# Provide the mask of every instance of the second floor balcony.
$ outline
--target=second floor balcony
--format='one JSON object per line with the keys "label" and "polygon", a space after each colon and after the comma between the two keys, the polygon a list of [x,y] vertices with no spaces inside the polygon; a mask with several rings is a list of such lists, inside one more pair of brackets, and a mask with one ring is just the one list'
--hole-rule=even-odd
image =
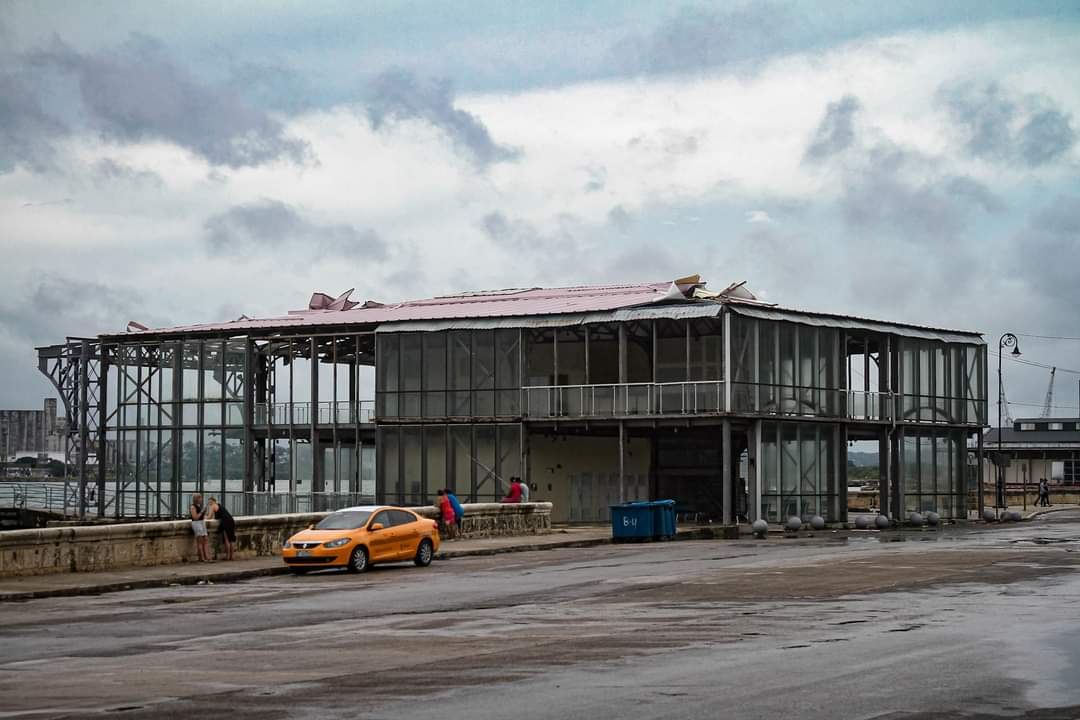
{"label": "second floor balcony", "polygon": [[830,388],[769,385],[750,383],[715,381],[539,386],[523,387],[523,417],[532,420],[611,419],[655,417],[706,416],[732,414],[833,418],[872,422],[913,422],[941,424],[983,425],[985,417],[985,402],[961,398],[924,396]]}

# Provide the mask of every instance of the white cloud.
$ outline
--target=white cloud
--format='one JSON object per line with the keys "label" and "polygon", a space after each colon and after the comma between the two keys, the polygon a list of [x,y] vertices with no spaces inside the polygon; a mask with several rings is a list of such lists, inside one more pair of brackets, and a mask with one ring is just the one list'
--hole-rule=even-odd
{"label": "white cloud", "polygon": [[754,210],[746,212],[746,222],[753,224],[775,224],[776,222],[769,214],[769,213],[763,210]]}

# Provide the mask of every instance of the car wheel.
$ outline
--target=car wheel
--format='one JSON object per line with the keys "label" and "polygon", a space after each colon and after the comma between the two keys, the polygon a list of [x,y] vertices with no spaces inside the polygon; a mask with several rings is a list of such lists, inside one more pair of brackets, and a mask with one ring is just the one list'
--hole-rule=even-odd
{"label": "car wheel", "polygon": [[433,543],[428,539],[423,539],[418,548],[414,561],[415,564],[420,567],[427,567],[432,562],[433,556]]}
{"label": "car wheel", "polygon": [[365,572],[368,568],[369,562],[368,553],[365,547],[357,546],[351,554],[348,568],[350,572],[359,573]]}
{"label": "car wheel", "polygon": [[294,575],[302,575],[306,574],[309,570],[309,568],[299,567],[289,567],[290,573]]}

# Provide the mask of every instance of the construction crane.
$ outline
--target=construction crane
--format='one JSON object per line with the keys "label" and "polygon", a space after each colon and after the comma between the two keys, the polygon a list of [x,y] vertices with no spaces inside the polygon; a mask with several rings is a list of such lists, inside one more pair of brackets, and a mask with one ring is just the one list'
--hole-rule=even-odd
{"label": "construction crane", "polygon": [[1006,397],[1004,383],[1003,379],[1000,379],[1000,394],[999,403],[1006,422],[1006,427],[1013,427],[1014,420],[1011,414],[1009,404]]}
{"label": "construction crane", "polygon": [[1051,367],[1049,382],[1040,418],[1048,418],[1050,415],[1052,404],[1053,389],[1056,371],[1057,367]]}

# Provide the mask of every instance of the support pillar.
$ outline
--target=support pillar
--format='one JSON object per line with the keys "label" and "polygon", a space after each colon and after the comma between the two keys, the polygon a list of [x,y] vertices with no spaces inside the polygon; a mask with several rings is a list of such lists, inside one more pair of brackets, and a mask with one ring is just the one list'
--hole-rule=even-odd
{"label": "support pillar", "polygon": [[[107,387],[108,367],[104,347],[98,345],[98,351],[99,355],[97,381],[98,379],[96,417],[97,445],[96,494],[96,513],[99,518],[105,516],[105,496],[106,470],[108,458],[107,441]],[[122,498],[118,492],[115,500],[117,513],[122,512]],[[115,471],[119,480],[119,463]],[[119,417],[120,408],[116,409]],[[118,442],[118,451],[120,446]]]}
{"label": "support pillar", "polygon": [[761,455],[761,421],[757,420],[752,423],[748,436],[748,461],[747,474],[749,507],[748,508],[748,520],[752,523],[761,518],[761,480],[759,459]]}
{"label": "support pillar", "polygon": [[879,439],[879,512],[887,517],[890,516],[891,498],[893,478],[893,466],[892,457],[891,434],[888,428],[884,428]]}
{"label": "support pillar", "polygon": [[732,469],[732,444],[731,421],[725,418],[722,422],[721,444],[722,466],[722,525],[727,526],[733,525],[734,516],[733,509],[734,499]]}
{"label": "support pillar", "polygon": [[78,513],[80,519],[85,519],[87,502],[87,457],[89,445],[89,435],[87,426],[88,414],[87,408],[88,398],[88,390],[89,344],[88,340],[82,340],[80,346],[78,381],[78,411],[77,418],[78,422],[79,442],[77,464],[77,469],[79,481],[78,501],[79,509]]}
{"label": "support pillar", "polygon": [[984,452],[984,434],[981,427],[978,432],[977,443],[977,507],[979,520],[983,517],[983,513],[985,509],[984,484],[984,463],[985,459]]}
{"label": "support pillar", "polygon": [[309,339],[309,350],[310,364],[309,368],[310,384],[309,434],[312,457],[312,478],[311,493],[324,492],[323,462],[318,430],[319,396],[319,367],[317,339],[313,337]]}
{"label": "support pillar", "polygon": [[619,421],[618,428],[619,462],[619,504],[625,503],[625,472],[626,438],[625,421]]}

